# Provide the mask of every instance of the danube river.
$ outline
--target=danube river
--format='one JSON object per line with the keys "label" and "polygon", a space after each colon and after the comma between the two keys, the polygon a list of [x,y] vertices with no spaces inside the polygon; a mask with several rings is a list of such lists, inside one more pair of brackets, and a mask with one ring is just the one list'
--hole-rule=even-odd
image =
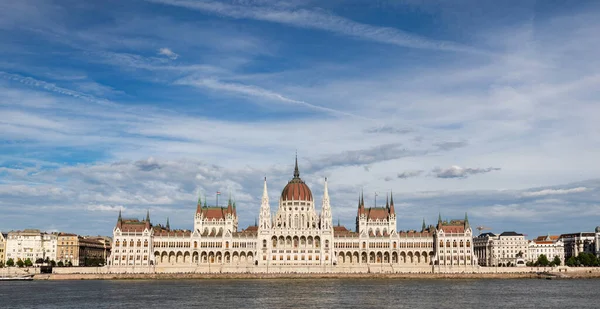
{"label": "danube river", "polygon": [[600,287],[600,279],[568,280],[517,279],[453,280],[436,279],[422,280],[390,279],[285,279],[231,280],[211,279],[207,280],[184,280],[170,281],[166,280],[78,281],[56,281],[0,282],[0,308],[169,308],[387,308],[600,308],[600,301],[597,292]]}

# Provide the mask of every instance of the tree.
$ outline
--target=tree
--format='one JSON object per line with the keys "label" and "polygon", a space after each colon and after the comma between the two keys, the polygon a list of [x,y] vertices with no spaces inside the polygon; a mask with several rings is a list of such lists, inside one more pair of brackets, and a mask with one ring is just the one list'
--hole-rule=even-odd
{"label": "tree", "polygon": [[63,267],[64,265],[63,261],[59,261],[57,264],[58,267]]}
{"label": "tree", "polygon": [[13,267],[15,264],[14,260],[11,258],[9,258],[6,263],[6,266],[11,267]]}
{"label": "tree", "polygon": [[24,262],[20,259],[18,259],[16,263],[18,267],[22,267],[24,266]]}
{"label": "tree", "polygon": [[581,252],[577,257],[577,258],[581,265],[585,266],[589,266],[592,264],[592,260],[589,253]]}
{"label": "tree", "polygon": [[571,267],[572,267],[576,266],[578,263],[578,261],[576,257],[572,256],[564,263],[568,266]]}
{"label": "tree", "polygon": [[53,267],[57,266],[56,265],[56,261],[52,260],[50,260],[50,265]]}
{"label": "tree", "polygon": [[3,268],[4,266],[4,265],[3,261],[0,261],[0,268]]}
{"label": "tree", "polygon": [[553,262],[556,266],[560,266],[561,264],[561,260],[559,256],[555,256],[553,260]]}
{"label": "tree", "polygon": [[33,266],[33,265],[32,261],[28,258],[24,261],[24,265],[27,267],[29,267]]}
{"label": "tree", "polygon": [[542,266],[544,267],[549,265],[549,261],[546,255],[542,254],[538,257],[537,264],[538,266]]}
{"label": "tree", "polygon": [[35,263],[38,264],[43,264],[44,263],[44,259],[40,258],[36,259]]}
{"label": "tree", "polygon": [[68,267],[72,267],[73,265],[71,261],[68,261],[67,265]]}

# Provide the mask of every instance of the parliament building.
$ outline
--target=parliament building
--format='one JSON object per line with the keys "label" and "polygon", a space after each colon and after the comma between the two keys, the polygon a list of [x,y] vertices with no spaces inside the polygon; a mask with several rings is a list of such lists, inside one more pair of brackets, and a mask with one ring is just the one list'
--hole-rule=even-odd
{"label": "parliament building", "polygon": [[242,230],[238,229],[238,219],[235,202],[229,199],[226,207],[211,207],[199,200],[194,217],[194,231],[171,228],[168,221],[165,226],[151,224],[149,213],[144,220],[122,218],[120,212],[113,234],[112,252],[108,262],[111,271],[138,272],[171,272],[268,273],[273,272],[302,273],[306,272],[319,273],[336,272],[340,273],[395,272],[430,272],[440,268],[446,271],[467,271],[477,266],[472,247],[473,233],[466,214],[464,220],[443,221],[441,215],[436,225],[426,226],[424,221],[420,231],[399,231],[397,227],[397,215],[391,193],[383,207],[366,207],[362,193],[359,198],[356,213],[356,225],[354,231],[332,223],[332,209],[326,178],[319,212],[309,186],[301,179],[297,159],[293,177],[282,190],[275,213],[272,212],[265,179],[258,220],[254,225]]}

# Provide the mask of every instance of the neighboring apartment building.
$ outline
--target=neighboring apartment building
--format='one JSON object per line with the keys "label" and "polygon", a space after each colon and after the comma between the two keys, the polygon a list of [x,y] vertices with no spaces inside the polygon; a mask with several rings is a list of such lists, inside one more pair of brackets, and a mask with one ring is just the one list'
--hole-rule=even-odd
{"label": "neighboring apartment building", "polygon": [[495,239],[496,241],[499,236],[493,233],[489,232],[488,233],[484,233],[477,236],[473,238],[473,248],[475,256],[477,257],[478,265],[483,266],[492,266],[494,262],[493,258],[492,249],[492,244]]}
{"label": "neighboring apartment building", "polygon": [[8,235],[0,232],[0,264],[2,264],[4,265],[6,261],[5,257],[6,247],[6,239]]}
{"label": "neighboring apartment building", "polygon": [[498,235],[491,233],[485,233],[473,238],[475,254],[478,260],[479,265],[484,266],[498,266],[505,265],[524,266],[525,262],[528,258],[528,242],[523,234],[517,233],[513,231],[507,231]]}
{"label": "neighboring apartment building", "polygon": [[111,240],[106,237],[96,236],[85,236],[83,237],[79,236],[78,243],[79,243],[78,254],[79,259],[78,264],[80,266],[86,266],[102,264],[104,265],[106,263],[106,259],[110,254],[110,244]]}
{"label": "neighboring apartment building", "polygon": [[536,262],[538,260],[539,256],[543,254],[551,261],[557,256],[561,259],[561,265],[564,265],[565,261],[565,252],[564,243],[560,237],[561,236],[554,236],[548,235],[546,236],[540,236],[533,240],[529,242],[529,248],[528,261],[532,262]]}
{"label": "neighboring apartment building", "polygon": [[37,259],[45,259],[56,260],[57,246],[57,235],[40,232],[40,230],[34,229],[28,229],[21,231],[12,231],[7,234],[6,243],[5,259],[7,260],[12,258],[14,261],[30,259],[34,264]]}
{"label": "neighboring apartment building", "polygon": [[75,234],[67,233],[59,233],[57,241],[57,258],[56,263],[61,262],[65,265],[69,265],[69,261],[73,266],[79,266],[79,236]]}
{"label": "neighboring apartment building", "polygon": [[563,234],[558,237],[563,241],[564,245],[564,257],[566,261],[572,256],[576,257],[583,252],[595,254],[596,252],[596,239],[598,233],[590,232],[581,232],[577,233]]}

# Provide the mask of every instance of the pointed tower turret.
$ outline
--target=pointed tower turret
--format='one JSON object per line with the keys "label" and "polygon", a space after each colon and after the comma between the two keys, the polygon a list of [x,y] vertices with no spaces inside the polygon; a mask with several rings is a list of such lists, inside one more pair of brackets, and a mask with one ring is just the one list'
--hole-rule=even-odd
{"label": "pointed tower turret", "polygon": [[426,225],[425,220],[423,217],[422,226],[422,230],[420,231],[424,232],[426,229]]}
{"label": "pointed tower turret", "polygon": [[295,161],[294,178],[299,178],[300,176],[299,172],[298,163],[297,152],[296,154]]}
{"label": "pointed tower turret", "polygon": [[263,193],[261,202],[261,206],[259,216],[259,230],[269,231],[268,230],[272,228],[271,227],[271,213],[269,203],[269,199],[267,187],[267,182],[266,177],[264,178]]}
{"label": "pointed tower turret", "polygon": [[464,225],[465,229],[470,228],[470,224],[469,224],[467,212],[465,212],[465,214]]}
{"label": "pointed tower turret", "polygon": [[166,229],[169,230],[170,230],[169,216],[168,218],[167,216],[166,225]]}
{"label": "pointed tower turret", "polygon": [[324,187],[324,192],[322,204],[321,217],[321,227],[323,230],[327,230],[332,228],[332,216],[331,212],[330,201],[328,191],[327,178],[325,178]]}
{"label": "pointed tower turret", "polygon": [[387,209],[389,213],[389,206],[390,208],[389,203],[389,197],[386,193],[386,211]]}
{"label": "pointed tower turret", "polygon": [[438,228],[441,227],[442,223],[443,223],[441,215],[441,213],[439,213],[438,218]]}
{"label": "pointed tower turret", "polygon": [[391,215],[395,215],[395,210],[393,198],[393,194],[394,193],[390,192],[390,210],[389,210]]}
{"label": "pointed tower turret", "polygon": [[150,222],[150,217],[149,210],[147,210],[147,213],[145,221],[148,222]]}
{"label": "pointed tower turret", "polygon": [[116,226],[117,228],[121,229],[122,223],[122,212],[120,208],[119,213]]}

